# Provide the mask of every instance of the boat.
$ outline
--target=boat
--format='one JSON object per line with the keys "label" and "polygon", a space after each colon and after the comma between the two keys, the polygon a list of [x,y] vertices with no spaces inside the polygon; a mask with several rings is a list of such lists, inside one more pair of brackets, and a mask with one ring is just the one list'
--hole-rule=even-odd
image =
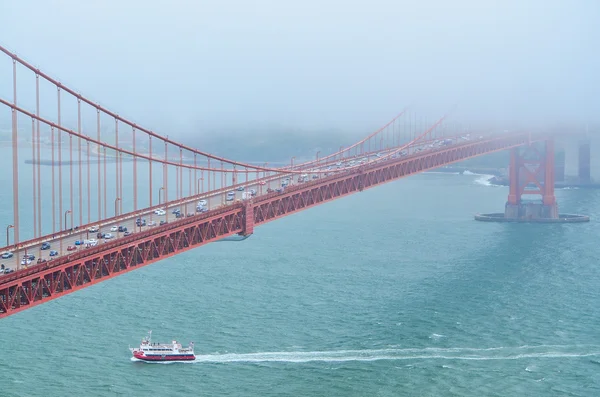
{"label": "boat", "polygon": [[139,347],[140,348],[129,348],[133,355],[133,358],[143,361],[150,362],[186,361],[190,361],[195,360],[194,347],[194,343],[191,341],[188,347],[183,347],[181,344],[174,340],[170,343],[165,344],[161,343],[152,342],[151,337],[152,331],[149,331],[147,336],[143,338]]}

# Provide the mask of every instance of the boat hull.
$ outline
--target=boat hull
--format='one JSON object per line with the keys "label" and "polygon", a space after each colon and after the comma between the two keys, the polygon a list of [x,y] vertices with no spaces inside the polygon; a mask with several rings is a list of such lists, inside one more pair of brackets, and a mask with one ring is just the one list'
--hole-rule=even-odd
{"label": "boat hull", "polygon": [[149,362],[158,362],[181,361],[191,361],[195,360],[195,355],[185,354],[160,355],[146,355],[134,354],[133,357],[139,360]]}

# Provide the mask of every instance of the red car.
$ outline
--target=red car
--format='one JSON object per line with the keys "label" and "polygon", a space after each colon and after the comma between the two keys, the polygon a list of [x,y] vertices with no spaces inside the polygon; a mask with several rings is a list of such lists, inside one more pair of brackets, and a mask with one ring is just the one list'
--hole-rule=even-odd
{"label": "red car", "polygon": [[77,247],[76,246],[72,246],[70,245],[67,247],[67,251],[72,251],[77,250]]}

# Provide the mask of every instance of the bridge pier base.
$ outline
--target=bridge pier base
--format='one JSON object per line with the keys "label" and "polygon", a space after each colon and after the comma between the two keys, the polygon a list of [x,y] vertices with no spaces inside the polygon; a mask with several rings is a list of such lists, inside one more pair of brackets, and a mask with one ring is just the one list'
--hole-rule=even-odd
{"label": "bridge pier base", "polygon": [[[542,145],[531,144],[523,148],[518,147],[511,149],[509,172],[509,193],[504,213],[479,214],[474,218],[479,221],[504,222],[560,223],[571,222],[589,222],[589,217],[581,215],[567,214],[559,214],[554,190],[555,186],[555,159],[554,140],[545,140]],[[531,197],[524,200],[524,196]]]}

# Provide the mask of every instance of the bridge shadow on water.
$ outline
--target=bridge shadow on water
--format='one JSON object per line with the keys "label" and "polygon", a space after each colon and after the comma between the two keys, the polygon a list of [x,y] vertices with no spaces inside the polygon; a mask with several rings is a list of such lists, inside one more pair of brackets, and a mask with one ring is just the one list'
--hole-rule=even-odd
{"label": "bridge shadow on water", "polygon": [[[427,327],[434,332],[429,338],[431,343],[440,346],[459,346],[463,344],[489,347],[535,345],[561,345],[565,347],[588,343],[597,344],[589,335],[589,328],[600,313],[597,308],[591,307],[590,294],[598,277],[591,272],[587,282],[585,274],[592,268],[585,259],[591,247],[578,236],[591,234],[590,224],[505,224],[471,225],[480,230],[484,243],[472,242],[479,245],[467,250],[453,263],[449,263],[450,270],[425,281],[421,300],[400,304],[405,307],[407,317],[414,317],[413,311],[428,313]],[[586,319],[580,318],[584,307],[588,315]]]}
{"label": "bridge shadow on water", "polygon": [[227,237],[214,241],[215,242],[236,242],[243,241],[249,238],[251,236],[249,235],[245,236],[235,235],[236,236],[231,236]]}

